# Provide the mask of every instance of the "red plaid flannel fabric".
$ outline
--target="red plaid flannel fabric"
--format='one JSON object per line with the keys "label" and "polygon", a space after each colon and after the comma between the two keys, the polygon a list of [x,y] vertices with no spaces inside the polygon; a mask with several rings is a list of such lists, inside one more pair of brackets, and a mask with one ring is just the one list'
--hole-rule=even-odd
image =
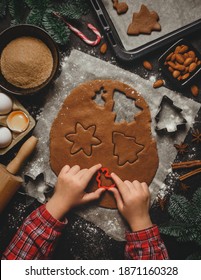
{"label": "red plaid flannel fabric", "polygon": [[54,219],[51,215],[46,209],[45,205],[42,205],[30,214],[25,220],[23,224],[19,229],[7,248],[3,255],[2,259],[15,260],[22,260],[45,259],[50,259],[54,249],[56,241],[61,234],[64,227],[67,221],[63,223]]}
{"label": "red plaid flannel fabric", "polygon": [[[43,205],[37,209],[30,214],[25,220],[23,224],[19,229],[14,237],[5,251],[3,255],[2,260],[17,260],[50,259],[55,248],[56,242],[62,233],[62,231],[68,221],[61,222],[54,219],[51,215],[46,209],[45,205]],[[168,255],[165,247],[159,233],[157,226],[141,231],[133,233],[126,233],[127,244],[125,248],[125,257],[128,259],[167,259]]]}
{"label": "red plaid flannel fabric", "polygon": [[127,232],[126,234],[126,238],[127,242],[125,250],[125,258],[127,259],[140,260],[165,260],[169,259],[168,255],[167,250],[162,239],[161,239],[158,227],[155,224],[154,226],[147,229],[131,233]]}

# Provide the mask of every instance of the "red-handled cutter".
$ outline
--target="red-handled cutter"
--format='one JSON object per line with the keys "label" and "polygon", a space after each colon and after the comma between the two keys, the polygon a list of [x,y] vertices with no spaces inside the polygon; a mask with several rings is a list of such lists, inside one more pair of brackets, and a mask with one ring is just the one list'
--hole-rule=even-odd
{"label": "red-handled cutter", "polygon": [[111,174],[110,176],[108,168],[101,168],[98,172],[97,177],[96,175],[96,180],[98,184],[98,188],[103,188],[107,189],[117,186],[114,184],[109,185],[111,186],[106,186],[102,185],[101,180],[101,174],[104,174],[105,177],[111,179],[112,179]]}

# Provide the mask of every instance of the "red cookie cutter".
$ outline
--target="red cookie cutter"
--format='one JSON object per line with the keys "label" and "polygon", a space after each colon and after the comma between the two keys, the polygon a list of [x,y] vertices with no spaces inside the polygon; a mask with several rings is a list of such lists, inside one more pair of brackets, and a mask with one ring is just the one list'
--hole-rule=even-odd
{"label": "red cookie cutter", "polygon": [[109,175],[109,171],[108,168],[101,168],[98,172],[97,177],[96,175],[96,180],[98,184],[98,188],[103,188],[107,189],[117,186],[114,184],[109,185],[111,186],[106,186],[102,185],[101,180],[101,174],[105,174],[103,175],[107,178],[111,178],[110,179],[112,178],[110,174]]}

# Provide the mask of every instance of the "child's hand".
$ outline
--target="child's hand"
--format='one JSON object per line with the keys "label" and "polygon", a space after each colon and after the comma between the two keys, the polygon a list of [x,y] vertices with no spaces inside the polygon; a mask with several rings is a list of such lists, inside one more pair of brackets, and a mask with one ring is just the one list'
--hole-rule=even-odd
{"label": "child's hand", "polygon": [[89,182],[95,173],[101,168],[101,164],[98,164],[88,169],[82,169],[82,171],[78,165],[76,165],[71,168],[67,165],[63,167],[58,177],[58,180],[56,185],[54,194],[51,198],[46,205],[46,209],[57,219],[62,219],[65,214],[72,208],[79,205],[86,203],[99,198],[104,189],[98,189],[94,192],[90,193],[86,193],[85,190]]}
{"label": "child's hand", "polygon": [[136,231],[151,227],[152,225],[149,214],[150,198],[150,193],[148,187],[146,183],[141,183],[136,180],[132,182],[128,181],[127,180],[123,182],[116,174],[112,173],[111,176],[116,184],[117,188],[111,188],[109,189],[114,195],[117,202],[118,209],[122,215],[127,221],[132,231]]}

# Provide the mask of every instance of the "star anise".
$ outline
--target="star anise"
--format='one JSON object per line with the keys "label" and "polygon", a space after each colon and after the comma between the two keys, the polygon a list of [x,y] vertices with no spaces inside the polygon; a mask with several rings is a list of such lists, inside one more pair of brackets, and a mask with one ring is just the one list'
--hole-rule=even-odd
{"label": "star anise", "polygon": [[188,144],[182,143],[180,144],[174,144],[174,147],[177,149],[178,153],[183,154],[187,152],[188,152]]}
{"label": "star anise", "polygon": [[200,133],[199,129],[195,129],[192,133],[193,138],[192,141],[193,142],[200,143],[201,141],[201,131]]}
{"label": "star anise", "polygon": [[167,198],[166,197],[160,198],[162,197],[158,197],[158,203],[162,211],[164,211],[166,203],[167,203]]}
{"label": "star anise", "polygon": [[181,183],[180,187],[182,191],[187,191],[190,187],[185,184],[181,182]]}

